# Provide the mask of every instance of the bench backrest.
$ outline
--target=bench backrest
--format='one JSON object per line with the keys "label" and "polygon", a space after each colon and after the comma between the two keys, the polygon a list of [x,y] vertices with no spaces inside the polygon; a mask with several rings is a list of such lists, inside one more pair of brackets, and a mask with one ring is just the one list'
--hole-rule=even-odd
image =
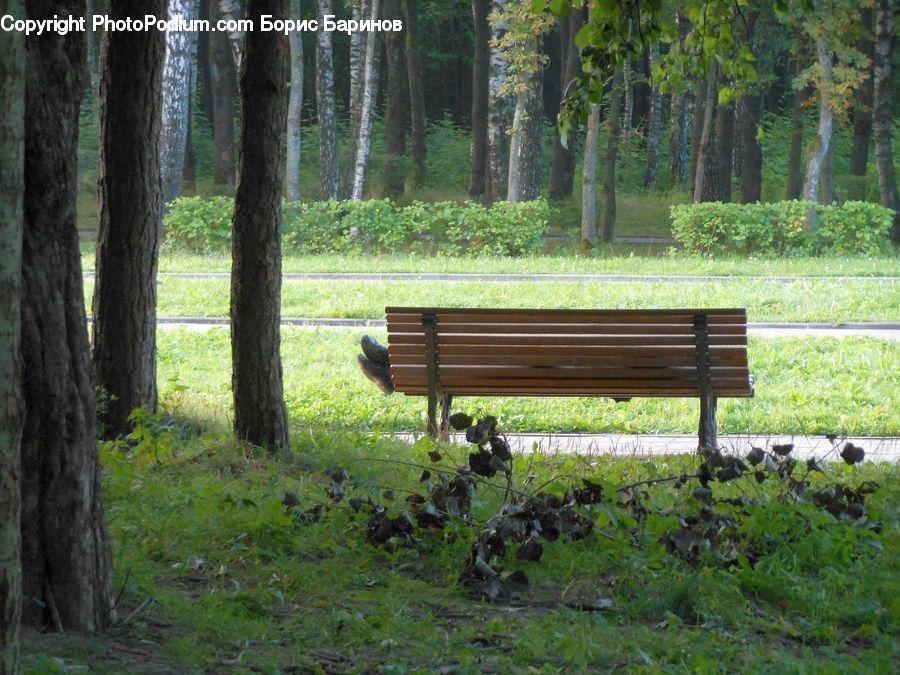
{"label": "bench backrest", "polygon": [[390,307],[386,309],[391,372],[396,391],[411,395],[425,395],[428,390],[427,324],[433,316],[436,375],[441,392],[454,395],[591,396],[628,397],[633,396],[698,397],[702,368],[698,368],[698,337],[694,319],[706,325],[707,363],[712,394],[721,397],[752,397],[747,357],[746,311],[742,309],[585,310],[477,309]]}

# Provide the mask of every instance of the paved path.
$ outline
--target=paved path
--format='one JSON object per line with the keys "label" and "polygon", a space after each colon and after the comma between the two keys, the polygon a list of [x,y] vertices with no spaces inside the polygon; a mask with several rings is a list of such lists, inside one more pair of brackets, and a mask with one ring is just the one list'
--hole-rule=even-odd
{"label": "paved path", "polygon": [[[565,453],[644,457],[662,456],[695,452],[697,445],[697,435],[575,434],[524,434],[505,434],[515,452]],[[745,455],[753,445],[767,449],[773,444],[794,443],[793,457],[804,460],[811,457],[840,461],[839,450],[848,441],[865,449],[867,460],[897,462],[900,458],[900,437],[839,437],[834,444],[823,436],[749,435],[719,435],[719,444],[727,451]],[[407,440],[414,440],[423,434],[399,433],[394,436]],[[463,435],[455,434],[452,438],[455,442],[466,443]]]}
{"label": "paved path", "polygon": [[[424,281],[453,283],[482,281],[495,282],[524,282],[528,281],[622,283],[659,282],[714,283],[744,280],[767,282],[787,283],[817,281],[874,281],[892,284],[900,282],[899,276],[807,276],[769,275],[751,276],[729,275],[648,275],[626,274],[543,274],[521,273],[502,274],[482,273],[398,273],[352,272],[341,273],[325,272],[283,273],[282,278],[286,281],[324,280],[333,281]],[[161,272],[158,276],[163,284],[167,278],[202,280],[230,279],[230,272]],[[89,270],[84,273],[86,277],[94,277],[94,271]]]}

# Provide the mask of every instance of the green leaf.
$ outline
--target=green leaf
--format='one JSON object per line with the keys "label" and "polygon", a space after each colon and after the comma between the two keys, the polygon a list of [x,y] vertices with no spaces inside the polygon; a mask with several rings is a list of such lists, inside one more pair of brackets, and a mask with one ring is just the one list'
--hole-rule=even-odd
{"label": "green leaf", "polygon": [[732,99],[732,90],[730,86],[723,86],[719,91],[718,97],[718,101],[719,105],[723,106],[728,104]]}

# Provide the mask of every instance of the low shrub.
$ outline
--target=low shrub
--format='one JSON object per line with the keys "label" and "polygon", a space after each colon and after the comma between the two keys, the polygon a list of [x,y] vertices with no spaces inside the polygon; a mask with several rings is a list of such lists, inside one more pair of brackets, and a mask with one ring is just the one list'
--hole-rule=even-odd
{"label": "low shrub", "polygon": [[[548,229],[549,207],[544,200],[522,203],[499,202],[489,207],[474,203],[436,202],[413,202],[406,207],[386,200],[298,202],[285,203],[282,214],[282,226],[285,250],[302,253],[403,253],[412,252],[446,255],[500,255],[517,256],[540,251],[544,245],[543,238]],[[223,250],[230,245],[233,199],[226,197],[201,198],[187,197],[173,201],[165,218],[167,244],[176,248],[192,250]]]}
{"label": "low shrub", "polygon": [[671,206],[672,234],[690,253],[708,254],[735,251],[743,253],[809,253],[876,254],[889,246],[888,235],[893,215],[891,210],[874,203],[849,201],[839,205],[816,205],[817,225],[815,230],[804,230],[804,223],[811,203],[803,201],[792,200],[773,203],[738,204],[715,202]]}

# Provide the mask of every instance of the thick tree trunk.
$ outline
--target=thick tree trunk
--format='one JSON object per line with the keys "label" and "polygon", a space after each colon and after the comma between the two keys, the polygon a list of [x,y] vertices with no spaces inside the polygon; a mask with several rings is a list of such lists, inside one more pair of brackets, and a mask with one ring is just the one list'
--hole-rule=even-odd
{"label": "thick tree trunk", "polygon": [[[19,31],[0,34],[0,108],[4,113],[0,118],[0,673],[19,673],[19,641],[22,601],[21,540],[20,520],[21,500],[20,470],[21,464],[21,440],[24,421],[24,408],[21,351],[22,260],[24,169],[25,55],[23,35]],[[25,19],[24,5],[18,0],[0,0],[0,14]]]}
{"label": "thick tree trunk", "polygon": [[[497,45],[508,30],[504,22],[491,21],[490,78],[489,85],[488,120],[488,171],[485,196],[488,204],[505,198],[508,181],[508,170],[507,133],[509,102],[508,96],[500,94],[507,77],[507,64],[504,53]],[[492,14],[501,15],[505,9],[506,0],[492,0]]]}
{"label": "thick tree trunk", "polygon": [[584,152],[582,179],[582,201],[581,240],[582,246],[593,246],[597,240],[597,202],[596,173],[600,120],[600,104],[592,104],[587,124],[587,129]]}
{"label": "thick tree trunk", "polygon": [[[187,145],[188,120],[191,94],[191,64],[195,57],[197,32],[192,31],[169,31],[165,34],[165,61],[162,83],[162,127],[160,147],[160,159],[164,204],[171,202],[179,195],[182,183],[185,152]],[[180,16],[187,21],[196,18],[194,0],[169,0],[168,18]]]}
{"label": "thick tree trunk", "polygon": [[236,29],[227,33],[227,36],[232,54],[236,72],[240,72],[242,57],[244,46],[244,32],[238,29],[239,24],[237,23],[241,17],[241,4],[240,0],[218,0],[218,8],[222,18],[232,22]]}
{"label": "thick tree trunk", "polygon": [[[99,201],[99,226],[96,257],[96,284],[93,299],[93,366],[97,385],[109,398],[102,417],[104,438],[117,438],[130,432],[129,414],[141,405],[155,412],[157,403],[156,368],[156,279],[162,212],[159,148],[161,122],[160,99],[165,38],[159,31],[136,33],[112,32],[104,37],[101,89],[101,123]],[[121,1],[110,0],[110,13],[118,19],[133,16]],[[165,18],[165,0],[156,0],[145,9]]]}
{"label": "thick tree trunk", "polygon": [[878,174],[881,205],[894,210],[894,224],[891,230],[891,238],[896,243],[900,243],[900,197],[894,170],[891,131],[892,120],[891,97],[892,42],[894,15],[895,10],[891,0],[878,0],[876,12],[874,89],[874,124],[876,163]]}
{"label": "thick tree trunk", "polygon": [[419,49],[418,9],[416,0],[404,0],[406,59],[409,83],[411,126],[411,173],[408,180],[407,191],[412,192],[423,186],[426,178],[426,159],[427,155],[426,142],[426,119],[424,87]]}
{"label": "thick tree trunk", "polygon": [[[401,169],[402,158],[405,152],[406,127],[409,113],[408,77],[404,53],[404,36],[399,32],[386,33],[387,87],[385,103],[385,145],[384,176],[384,195],[390,197],[398,197],[404,192],[404,180]],[[385,20],[402,20],[401,0],[385,0],[384,15]]]}
{"label": "thick tree trunk", "polygon": [[834,143],[832,142],[823,162],[821,174],[819,196],[819,202],[826,205],[831,204],[837,201],[836,187],[834,167]]}
{"label": "thick tree trunk", "polygon": [[[285,154],[286,115],[288,99],[286,66],[289,50],[287,36],[253,31],[248,34],[240,79],[242,110],[239,150],[239,176],[233,221],[233,239],[231,301],[233,388],[235,407],[235,432],[240,439],[273,451],[288,448],[287,414],[283,394],[283,382],[280,346],[281,238],[279,231]],[[258,22],[263,13],[282,20],[288,16],[289,0],[248,0],[248,17]]]}
{"label": "thick tree trunk", "polygon": [[490,52],[489,48],[490,28],[488,21],[491,5],[490,0],[472,0],[474,27],[474,48],[472,70],[473,83],[471,120],[472,130],[471,161],[469,195],[474,197],[482,195],[485,191],[487,164],[487,132],[489,65]]}
{"label": "thick tree trunk", "polygon": [[741,202],[745,204],[759,201],[761,197],[762,163],[762,149],[758,139],[759,124],[762,117],[763,95],[755,95],[745,98],[743,107],[745,114],[742,125],[742,143],[743,147],[742,156],[741,185]]}
{"label": "thick tree trunk", "polygon": [[525,89],[518,94],[510,150],[509,177],[507,193],[509,202],[522,202],[534,200],[539,196],[541,185],[541,141],[543,86],[542,72],[536,72],[528,76]]}
{"label": "thick tree trunk", "polygon": [[[566,148],[563,144],[558,131],[554,136],[550,170],[549,191],[551,199],[564,199],[570,197],[573,191],[575,167],[575,155],[571,137]],[[561,53],[565,53],[564,66],[561,82],[561,105],[567,96],[570,83],[576,78],[581,69],[581,62],[579,50],[573,39],[583,25],[584,19],[583,13],[576,8],[567,20],[562,20],[561,25],[567,26],[567,31],[561,31],[561,36],[565,36],[565,40],[561,45]]]}
{"label": "thick tree trunk", "polygon": [[[52,33],[26,38],[25,172],[22,309],[22,349],[26,411],[22,445],[22,532],[23,624],[77,631],[96,631],[114,622],[111,557],[104,521],[95,430],[96,408],[91,372],[75,205],[78,192],[76,154],[79,125],[79,104],[83,89],[85,41],[82,33],[70,33],[63,37]],[[32,0],[26,3],[29,19],[49,19],[55,14],[81,16],[85,9],[83,0]],[[138,36],[147,35],[160,42],[159,62],[161,74],[163,37],[160,33],[119,34],[133,45]],[[118,12],[113,2],[109,12]]]}
{"label": "thick tree trunk", "polygon": [[715,169],[708,166],[717,160],[712,150],[714,146],[713,139],[714,110],[716,105],[717,95],[717,67],[715,61],[711,60],[707,77],[706,90],[704,98],[704,108],[701,134],[697,149],[697,158],[695,171],[693,200],[695,203],[714,200],[715,186],[711,180],[716,174]]}
{"label": "thick tree trunk", "polygon": [[819,96],[819,116],[818,133],[814,148],[808,161],[803,191],[804,199],[812,203],[805,222],[806,229],[815,229],[816,223],[816,210],[814,205],[817,200],[821,179],[822,169],[831,146],[833,130],[833,112],[830,101],[830,95],[833,78],[833,53],[824,38],[816,40],[816,52],[820,73]]}
{"label": "thick tree trunk", "polygon": [[[648,119],[647,138],[647,160],[644,179],[644,186],[653,185],[656,181],[658,166],[659,151],[661,130],[662,96],[659,88],[651,88],[651,101]],[[651,69],[654,62],[659,59],[659,42],[655,40],[650,49],[649,54]]]}
{"label": "thick tree trunk", "polygon": [[[303,100],[303,55],[302,34],[297,31],[292,31],[289,37],[290,53],[290,90],[288,107],[286,200],[291,201],[297,201],[301,198],[300,175],[301,151],[301,119]],[[295,19],[301,19],[301,0],[291,0],[291,16]]]}
{"label": "thick tree trunk", "polygon": [[616,68],[614,75],[611,93],[611,99],[607,124],[607,148],[604,184],[605,206],[603,234],[603,240],[608,243],[613,243],[616,217],[616,164],[619,142],[622,131],[619,121],[622,113],[622,102],[624,83],[623,68]]}
{"label": "thick tree trunk", "polygon": [[[317,62],[316,79],[317,112],[319,132],[319,160],[320,182],[319,197],[324,200],[338,199],[340,191],[340,181],[339,158],[337,141],[336,110],[334,83],[333,52],[332,33],[319,30],[316,34],[316,56]],[[333,13],[332,0],[317,0],[317,12],[319,17]]]}
{"label": "thick tree trunk", "polygon": [[[791,142],[790,147],[787,174],[786,198],[792,200],[801,198],[803,185],[802,157],[803,147],[803,103],[806,96],[805,90],[799,89],[794,91],[794,99],[792,113]],[[795,74],[799,76],[803,69],[798,56],[795,62]]]}
{"label": "thick tree trunk", "polygon": [[[865,200],[865,177],[867,172],[869,149],[872,137],[872,124],[874,88],[874,73],[870,70],[870,76],[863,81],[858,91],[854,105],[853,130],[853,140],[850,163],[850,175],[859,177],[857,182],[853,186],[852,199]],[[857,44],[857,49],[874,63],[874,44],[871,38],[871,31],[873,24],[873,11],[871,7],[861,7],[860,14],[863,30]]]}
{"label": "thick tree trunk", "polygon": [[734,136],[734,106],[730,104],[717,106],[717,116],[715,140],[716,144],[716,165],[718,182],[717,197],[719,201],[730,202],[732,197],[733,150]]}
{"label": "thick tree trunk", "polygon": [[[212,121],[214,138],[214,169],[213,184],[218,185],[234,185],[235,174],[234,128],[236,85],[237,79],[233,56],[226,33],[213,32],[208,34],[210,45],[210,78],[212,85],[211,93],[213,113]],[[218,9],[218,3],[214,3],[210,8],[211,20],[217,20],[223,17]]]}
{"label": "thick tree trunk", "polygon": [[[352,178],[351,198],[355,200],[361,200],[364,195],[366,175],[371,147],[374,116],[374,109],[376,101],[376,79],[378,74],[377,63],[378,31],[369,31],[365,37],[365,48],[363,78],[361,96],[360,122],[356,155]],[[374,20],[379,17],[380,7],[380,0],[370,0],[370,13],[365,17]]]}

